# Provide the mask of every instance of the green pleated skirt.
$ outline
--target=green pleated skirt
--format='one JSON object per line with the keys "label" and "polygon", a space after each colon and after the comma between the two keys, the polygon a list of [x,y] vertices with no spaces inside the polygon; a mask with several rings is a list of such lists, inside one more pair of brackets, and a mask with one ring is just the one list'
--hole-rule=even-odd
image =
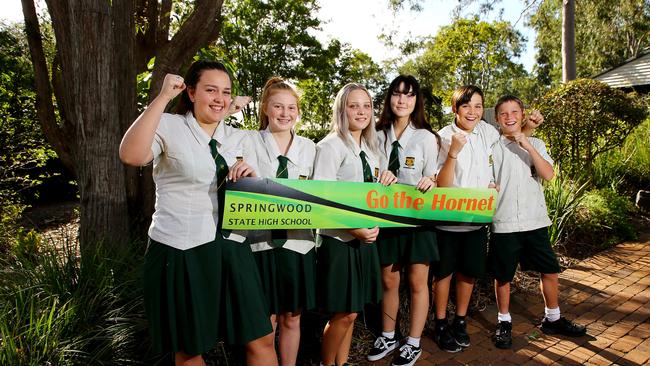
{"label": "green pleated skirt", "polygon": [[320,236],[322,243],[317,251],[318,287],[317,301],[320,308],[327,313],[348,312],[361,312],[366,304],[379,303],[382,298],[382,285],[379,258],[375,243],[369,244],[363,244],[356,240],[348,242],[343,242],[327,236]]}
{"label": "green pleated skirt", "polygon": [[377,246],[380,258],[381,265],[399,264],[406,265],[416,263],[424,263],[428,264],[439,261],[440,258],[437,244],[436,233],[433,228],[419,227],[415,228],[382,228],[377,239]]}
{"label": "green pleated skirt", "polygon": [[224,239],[219,236],[214,241],[186,250],[180,250],[150,239],[143,268],[144,294],[145,305],[154,352],[184,352],[192,355],[201,354],[213,348],[219,340],[231,344],[245,344],[270,333],[272,329],[269,318],[268,308],[255,262],[249,246]]}
{"label": "green pleated skirt", "polygon": [[270,314],[276,314],[314,309],[316,305],[316,256],[315,249],[312,249],[304,255],[282,247],[253,253],[260,275],[264,294],[269,305]]}

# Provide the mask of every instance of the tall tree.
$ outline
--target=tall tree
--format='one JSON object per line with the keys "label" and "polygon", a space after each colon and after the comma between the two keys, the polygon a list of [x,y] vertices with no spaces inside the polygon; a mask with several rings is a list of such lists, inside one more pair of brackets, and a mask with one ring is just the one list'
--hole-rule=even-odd
{"label": "tall tree", "polygon": [[425,45],[423,53],[412,61],[406,63],[401,71],[411,73],[417,76],[423,85],[429,87],[433,93],[449,101],[450,92],[459,85],[472,84],[481,86],[486,91],[486,103],[492,103],[496,101],[496,96],[507,91],[516,93],[514,80],[528,75],[522,65],[511,60],[519,56],[523,46],[524,37],[507,22],[499,21],[488,23],[474,19],[459,19],[450,25],[442,27],[436,35]]}
{"label": "tall tree", "polygon": [[562,75],[563,75],[562,79],[563,83],[576,79],[576,64],[575,41],[575,4],[574,0],[563,0],[562,21]]}
{"label": "tall tree", "polygon": [[320,42],[312,35],[320,26],[320,21],[316,16],[318,8],[317,0],[234,0],[223,5],[224,20],[220,38],[216,44],[208,51],[232,63],[234,75],[241,93],[252,97],[253,103],[243,109],[244,127],[256,127],[257,102],[260,98],[262,88],[269,77],[275,75],[290,79],[304,79],[310,75],[310,65],[321,64],[327,55]]}
{"label": "tall tree", "polygon": [[[642,51],[650,46],[650,0],[603,0],[599,1],[576,1],[575,25],[576,76],[579,78],[592,76],[617,65],[629,58],[638,56]],[[559,83],[562,79],[561,35],[558,31],[562,26],[562,0],[545,0],[532,10],[528,22],[536,31],[537,65],[536,69],[540,80],[549,85]]]}
{"label": "tall tree", "polygon": [[[151,209],[143,211],[143,207],[151,207],[151,199],[142,199],[151,196],[150,174],[141,174],[139,169],[123,167],[118,158],[118,147],[122,134],[137,115],[136,90],[137,75],[146,69],[147,62],[155,57],[151,92],[156,93],[166,72],[178,72],[179,67],[193,57],[198,50],[217,38],[220,24],[219,18],[223,0],[196,0],[173,34],[169,31],[172,23],[172,0],[150,0],[116,1],[92,0],[46,1],[56,40],[56,57],[49,67],[44,56],[39,23],[33,0],[21,0],[35,77],[38,117],[46,136],[59,156],[76,175],[81,199],[81,217],[80,238],[82,249],[101,241],[119,242],[127,237],[135,220],[150,216]],[[61,116],[61,122],[57,121],[55,107]]]}

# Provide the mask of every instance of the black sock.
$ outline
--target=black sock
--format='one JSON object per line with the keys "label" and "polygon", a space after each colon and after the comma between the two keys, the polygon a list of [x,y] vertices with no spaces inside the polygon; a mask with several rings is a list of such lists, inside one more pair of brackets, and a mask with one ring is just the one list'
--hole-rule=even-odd
{"label": "black sock", "polygon": [[445,318],[441,319],[437,319],[436,317],[435,321],[435,325],[436,327],[440,327],[447,324],[447,319]]}
{"label": "black sock", "polygon": [[467,316],[463,316],[455,315],[455,321],[464,321],[466,317]]}

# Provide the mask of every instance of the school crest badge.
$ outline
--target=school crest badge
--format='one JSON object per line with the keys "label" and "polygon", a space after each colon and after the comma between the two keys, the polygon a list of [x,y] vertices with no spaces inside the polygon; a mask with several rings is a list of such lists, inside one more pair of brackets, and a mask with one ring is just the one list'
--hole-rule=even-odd
{"label": "school crest badge", "polygon": [[405,167],[408,168],[414,168],[415,161],[415,157],[408,157],[408,155],[405,159]]}

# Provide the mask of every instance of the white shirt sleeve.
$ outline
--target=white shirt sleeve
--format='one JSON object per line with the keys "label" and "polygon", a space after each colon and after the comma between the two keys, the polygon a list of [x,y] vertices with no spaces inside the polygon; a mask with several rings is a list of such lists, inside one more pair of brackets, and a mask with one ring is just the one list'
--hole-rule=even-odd
{"label": "white shirt sleeve", "polygon": [[330,141],[321,141],[316,147],[316,154],[313,171],[312,180],[328,180],[332,181],[337,180],[337,175],[343,159],[340,152],[330,143]]}

